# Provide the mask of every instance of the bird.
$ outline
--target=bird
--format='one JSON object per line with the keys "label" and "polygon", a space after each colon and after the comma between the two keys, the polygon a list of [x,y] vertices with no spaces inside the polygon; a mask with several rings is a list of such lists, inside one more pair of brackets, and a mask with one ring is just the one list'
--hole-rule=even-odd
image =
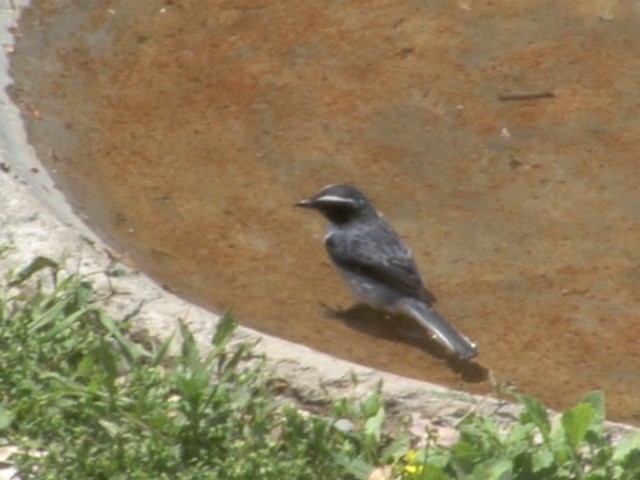
{"label": "bird", "polygon": [[399,314],[411,317],[443,344],[452,354],[463,360],[470,360],[478,354],[477,345],[453,327],[434,307],[436,297],[426,288],[411,251],[396,232],[385,220],[360,189],[344,184],[331,184],[323,188],[315,196],[298,202],[294,206],[318,211],[329,221],[329,228],[324,240],[325,246],[333,264],[359,301],[389,314]]}

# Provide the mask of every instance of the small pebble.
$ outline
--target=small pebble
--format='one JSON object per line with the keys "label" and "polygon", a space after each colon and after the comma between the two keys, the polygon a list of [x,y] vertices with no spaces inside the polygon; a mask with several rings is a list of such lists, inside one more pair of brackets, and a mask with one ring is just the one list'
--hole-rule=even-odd
{"label": "small pebble", "polygon": [[335,422],[334,427],[338,430],[344,433],[348,433],[353,431],[355,429],[355,425],[350,421],[346,419],[342,418],[340,419],[339,419]]}
{"label": "small pebble", "polygon": [[610,22],[614,20],[615,19],[614,15],[610,12],[603,12],[599,14],[599,18],[598,16],[600,22]]}

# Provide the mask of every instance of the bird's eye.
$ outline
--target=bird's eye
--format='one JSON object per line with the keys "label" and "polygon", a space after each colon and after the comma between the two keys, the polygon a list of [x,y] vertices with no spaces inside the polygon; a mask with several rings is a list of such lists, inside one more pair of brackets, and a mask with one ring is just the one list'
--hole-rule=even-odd
{"label": "bird's eye", "polygon": [[332,205],[326,210],[326,214],[330,219],[336,223],[342,223],[346,222],[352,218],[356,210],[356,206],[351,203],[344,203],[340,204],[338,203]]}

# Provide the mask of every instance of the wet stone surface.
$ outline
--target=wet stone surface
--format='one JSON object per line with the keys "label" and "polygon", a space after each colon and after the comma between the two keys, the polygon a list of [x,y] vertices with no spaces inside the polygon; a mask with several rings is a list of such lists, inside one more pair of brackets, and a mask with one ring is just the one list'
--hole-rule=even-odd
{"label": "wet stone surface", "polygon": [[[500,382],[510,381],[556,408],[565,408],[593,388],[607,391],[610,418],[640,424],[639,244],[640,56],[640,6],[636,1],[490,1],[430,2],[204,1],[38,1],[24,15],[12,64],[12,95],[21,107],[38,154],[85,220],[131,261],[177,293],[216,310],[233,307],[247,326],[384,370],[476,392],[492,388],[480,373],[484,367]],[[326,227],[322,218],[290,208],[293,203],[334,182],[358,184],[409,243],[443,314],[480,345],[479,365],[460,369],[425,351],[410,322],[393,324],[370,315],[346,323],[326,316],[323,306],[347,308],[353,301],[329,263],[321,242]]]}

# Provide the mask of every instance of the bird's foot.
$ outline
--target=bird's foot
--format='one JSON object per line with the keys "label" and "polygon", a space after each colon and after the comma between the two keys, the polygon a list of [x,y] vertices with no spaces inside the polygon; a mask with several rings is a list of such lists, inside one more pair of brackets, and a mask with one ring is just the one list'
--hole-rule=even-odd
{"label": "bird's foot", "polygon": [[347,310],[345,310],[339,305],[335,308],[324,303],[325,302],[319,302],[324,316],[328,318],[341,318]]}

